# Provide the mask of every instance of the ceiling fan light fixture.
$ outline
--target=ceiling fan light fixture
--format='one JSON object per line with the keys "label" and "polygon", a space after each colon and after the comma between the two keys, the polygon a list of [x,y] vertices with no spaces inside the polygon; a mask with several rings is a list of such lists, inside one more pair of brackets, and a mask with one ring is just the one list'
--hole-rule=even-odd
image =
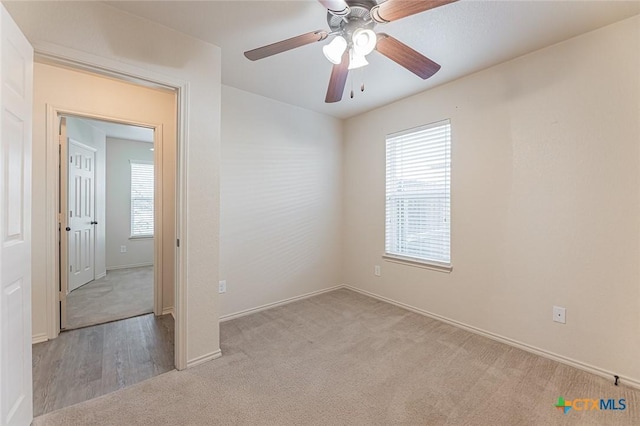
{"label": "ceiling fan light fixture", "polygon": [[349,57],[350,61],[349,64],[348,69],[351,70],[363,67],[369,64],[364,55],[361,55],[354,51],[354,49],[351,49],[349,53]]}
{"label": "ceiling fan light fixture", "polygon": [[356,54],[363,56],[367,55],[373,51],[376,45],[377,41],[377,37],[374,31],[370,29],[358,28],[353,32],[352,39],[353,48]]}
{"label": "ceiling fan light fixture", "polygon": [[340,64],[342,60],[342,56],[345,51],[347,47],[347,41],[341,36],[336,36],[331,42],[323,47],[323,52],[325,56],[331,63],[336,64]]}

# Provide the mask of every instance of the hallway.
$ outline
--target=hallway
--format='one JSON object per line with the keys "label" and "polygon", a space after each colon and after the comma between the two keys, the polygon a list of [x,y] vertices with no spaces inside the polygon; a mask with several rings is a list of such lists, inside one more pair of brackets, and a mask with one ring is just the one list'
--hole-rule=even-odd
{"label": "hallway", "polygon": [[33,371],[34,417],[115,391],[174,369],[174,321],[170,314],[155,318],[153,314],[149,314],[115,322],[63,332],[56,339],[33,345]]}

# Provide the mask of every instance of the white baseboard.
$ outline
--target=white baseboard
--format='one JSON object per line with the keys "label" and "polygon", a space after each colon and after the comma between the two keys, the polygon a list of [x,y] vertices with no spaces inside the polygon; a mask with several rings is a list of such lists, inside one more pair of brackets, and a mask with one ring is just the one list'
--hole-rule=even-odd
{"label": "white baseboard", "polygon": [[161,315],[163,315],[170,314],[173,318],[175,321],[174,307],[163,308]]}
{"label": "white baseboard", "polygon": [[222,353],[220,349],[217,350],[217,351],[206,354],[188,361],[187,364],[187,368],[190,368],[201,364],[221,357]]}
{"label": "white baseboard", "polygon": [[38,333],[40,334],[33,335],[32,338],[32,344],[35,344],[45,342],[49,340],[47,333]]}
{"label": "white baseboard", "polygon": [[373,298],[379,300],[392,304],[405,309],[431,318],[471,332],[491,339],[523,350],[579,369],[605,378],[614,381],[614,375],[620,376],[619,383],[633,388],[640,389],[640,380],[620,375],[611,371],[598,367],[567,357],[509,338],[466,324],[397,301],[345,284],[339,287],[345,288]]}
{"label": "white baseboard", "polygon": [[103,273],[95,276],[94,280],[97,280],[102,278],[106,276],[106,271]]}
{"label": "white baseboard", "polygon": [[125,265],[121,265],[111,266],[107,267],[107,271],[114,270],[125,269],[141,267],[148,266],[153,266],[153,262],[149,263],[144,263]]}
{"label": "white baseboard", "polygon": [[325,293],[345,287],[344,285],[339,285],[328,288],[312,292],[271,303],[248,309],[234,313],[230,314],[223,315],[219,317],[219,321],[222,322],[242,317],[265,310],[297,301],[318,295]]}

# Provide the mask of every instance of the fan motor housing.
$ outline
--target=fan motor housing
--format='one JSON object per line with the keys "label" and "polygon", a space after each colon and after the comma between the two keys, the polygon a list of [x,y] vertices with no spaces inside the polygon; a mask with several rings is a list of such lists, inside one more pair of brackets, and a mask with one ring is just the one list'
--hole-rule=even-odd
{"label": "fan motor housing", "polygon": [[375,21],[372,20],[370,16],[370,9],[377,5],[377,1],[373,0],[347,0],[346,2],[350,8],[350,13],[345,17],[339,17],[327,12],[327,19],[328,25],[332,32],[339,32],[343,31],[348,32],[352,32],[358,28],[367,28],[372,29],[375,25]]}

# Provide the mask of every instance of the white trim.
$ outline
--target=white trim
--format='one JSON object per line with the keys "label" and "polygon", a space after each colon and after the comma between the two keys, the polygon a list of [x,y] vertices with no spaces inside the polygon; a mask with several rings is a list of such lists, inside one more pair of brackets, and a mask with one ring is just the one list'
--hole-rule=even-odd
{"label": "white trim", "polygon": [[40,334],[33,335],[32,338],[32,344],[42,343],[48,341],[49,339],[47,333],[38,333]]}
{"label": "white trim", "polygon": [[163,212],[164,169],[163,157],[164,147],[164,142],[163,125],[160,124],[153,128],[154,142],[154,158],[153,162],[154,166],[154,235],[152,236],[154,248],[154,283],[155,287],[154,296],[154,315],[158,315],[162,309],[163,303],[163,291],[164,287],[163,282],[163,275],[161,270],[162,260],[163,245],[170,243],[163,240],[164,231]]}
{"label": "white trim", "polygon": [[607,379],[613,382],[615,374],[620,377],[619,383],[633,388],[640,389],[640,380],[618,374],[608,370],[598,367],[567,357],[503,336],[436,314],[394,300],[374,293],[344,284],[342,287],[381,301],[386,302],[421,315],[428,317],[488,338],[548,359],[556,361]]}
{"label": "white trim", "polygon": [[188,279],[188,250],[184,249],[188,246],[188,176],[187,172],[189,141],[189,128],[188,123],[190,87],[190,83],[184,82],[178,92],[178,126],[177,130],[178,140],[176,167],[176,193],[177,208],[176,213],[176,237],[180,244],[176,248],[175,290],[174,295],[175,324],[174,333],[175,352],[174,363],[178,371],[188,367],[187,356],[187,339]]}
{"label": "white trim", "polygon": [[94,279],[96,280],[106,277],[106,272],[101,274],[100,274],[96,276],[95,277]]}
{"label": "white trim", "polygon": [[110,266],[106,268],[107,271],[125,269],[141,267],[149,266],[153,266],[155,264],[152,262],[146,262],[144,263],[132,264],[126,265],[122,265]]}
{"label": "white trim", "polygon": [[58,218],[59,209],[58,204],[59,200],[64,206],[67,200],[59,198],[61,194],[59,186],[59,173],[66,173],[65,168],[59,169],[60,157],[66,158],[67,143],[60,143],[58,114],[52,105],[46,104],[45,131],[46,144],[45,185],[46,233],[45,261],[46,267],[45,277],[46,323],[47,336],[50,340],[56,338],[60,332],[60,307],[61,297],[66,296],[65,292],[59,292],[59,284],[63,279],[66,283],[66,267],[61,271],[58,264],[67,262],[65,257],[66,249],[65,239],[60,240],[58,220],[61,220],[60,227],[66,226],[66,214]]}
{"label": "white trim", "polygon": [[187,368],[191,368],[209,361],[217,359],[221,357],[222,353],[220,349],[217,350],[217,351],[209,353],[193,359],[189,361],[188,362],[186,366]]}
{"label": "white trim", "polygon": [[164,74],[156,73],[148,69],[135,66],[90,53],[43,41],[35,41],[33,45],[34,49],[34,60],[41,63],[45,63],[57,66],[66,66],[73,69],[77,69],[99,74],[119,80],[153,88],[174,90],[183,86],[186,82]]}
{"label": "white trim", "polygon": [[451,273],[453,268],[451,264],[443,264],[433,261],[429,261],[398,255],[386,253],[381,257],[386,261],[401,264],[409,266],[432,270],[440,272]]}
{"label": "white trim", "polygon": [[[150,87],[169,89],[176,91],[177,101],[177,144],[178,154],[176,164],[176,201],[176,237],[183,239],[182,247],[186,247],[187,216],[186,190],[188,184],[187,180],[189,133],[188,117],[189,109],[189,82],[112,59],[46,42],[37,42],[33,44],[35,58],[41,62],[71,67]],[[175,332],[175,354],[174,361],[176,369],[181,370],[187,367],[187,314],[187,250],[177,249],[176,253],[175,308],[176,317]],[[54,285],[57,275],[56,263],[57,241],[57,217],[52,217],[47,222],[47,266],[46,283],[47,287],[48,335],[53,339],[59,333],[57,316],[57,291],[53,294]],[[47,191],[47,211],[57,213],[57,194]],[[57,186],[57,165],[54,170],[47,170],[47,183]],[[47,116],[47,139],[52,131],[51,125],[57,129],[56,122],[57,116]],[[47,141],[47,165],[49,169],[51,158],[57,158],[57,151],[51,151],[50,141]]]}
{"label": "white trim", "polygon": [[75,145],[87,150],[97,153],[99,151],[95,148],[78,141],[77,140],[70,137],[68,137],[69,141]]}
{"label": "white trim", "polygon": [[175,320],[174,308],[172,307],[167,307],[162,310],[161,315],[165,315],[170,314],[174,319]]}
{"label": "white trim", "polygon": [[262,311],[294,302],[305,299],[325,293],[346,287],[343,285],[339,285],[328,288],[312,292],[271,303],[229,314],[223,315],[219,317],[219,321],[222,322],[231,320],[256,313]]}

